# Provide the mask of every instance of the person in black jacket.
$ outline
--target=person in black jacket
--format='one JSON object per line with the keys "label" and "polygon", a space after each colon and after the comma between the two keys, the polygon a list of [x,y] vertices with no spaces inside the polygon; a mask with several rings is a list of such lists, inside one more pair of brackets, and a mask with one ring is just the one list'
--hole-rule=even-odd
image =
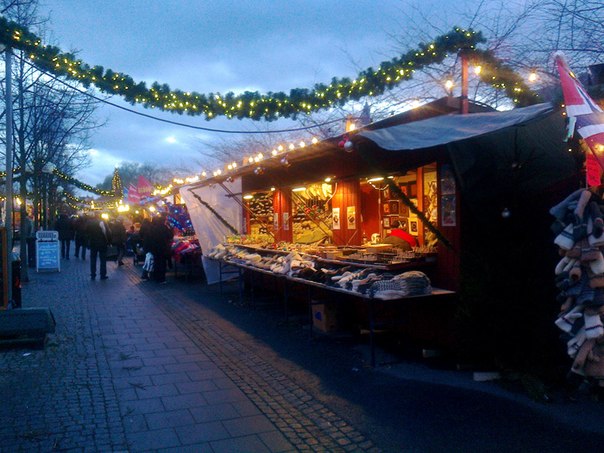
{"label": "person in black jacket", "polygon": [[117,252],[117,257],[116,259],[118,266],[124,265],[123,258],[125,254],[126,248],[127,233],[122,219],[118,217],[114,222],[110,222],[110,226],[112,239],[112,244],[116,246]]}
{"label": "person in black jacket", "polygon": [[82,261],[86,259],[86,250],[88,241],[86,232],[87,224],[88,220],[86,216],[82,214],[76,218],[74,222],[75,238],[75,252],[74,257],[77,258],[81,257]]}
{"label": "person in black jacket", "polygon": [[[142,245],[142,249],[146,259],[147,253],[151,253],[150,248],[149,250],[149,245],[151,241],[149,235],[150,237],[151,222],[148,218],[143,219],[143,220],[139,230],[139,239]],[[149,273],[144,267],[141,278],[144,280],[149,280]]]}
{"label": "person in black jacket", "polygon": [[90,255],[90,274],[93,281],[96,277],[96,261],[98,255],[99,261],[100,280],[104,280],[108,278],[107,273],[106,260],[107,262],[107,248],[111,241],[111,232],[106,222],[96,213],[94,213],[87,226],[87,233],[89,241]]}
{"label": "person in black jacket", "polygon": [[[166,223],[166,215],[160,215],[152,219],[151,227],[149,233],[149,249],[154,258],[154,265],[152,273],[152,279],[159,283],[166,283],[166,273],[167,261],[170,257],[171,253],[171,247],[173,236],[173,232]],[[147,243],[146,238],[144,243]]]}
{"label": "person in black jacket", "polygon": [[74,231],[72,222],[70,218],[65,213],[61,213],[59,217],[55,223],[54,228],[58,233],[59,239],[61,243],[61,258],[69,260],[69,253],[71,241],[74,237]]}

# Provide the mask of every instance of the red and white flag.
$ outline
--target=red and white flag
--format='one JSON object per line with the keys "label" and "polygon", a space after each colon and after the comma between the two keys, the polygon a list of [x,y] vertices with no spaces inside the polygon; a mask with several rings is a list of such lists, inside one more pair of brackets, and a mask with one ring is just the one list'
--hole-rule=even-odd
{"label": "red and white flag", "polygon": [[604,112],[587,93],[561,55],[556,55],[555,59],[559,73],[569,124],[582,138],[590,151],[586,156],[587,178],[588,186],[597,186],[601,184],[601,178],[604,168]]}
{"label": "red and white flag", "polygon": [[140,196],[137,187],[132,184],[130,184],[128,190],[128,203],[135,204],[139,204],[140,202]]}
{"label": "red and white flag", "polygon": [[140,175],[139,174],[138,180],[138,184],[137,187],[139,196],[140,195],[141,199],[146,197],[150,197],[152,194],[153,190],[153,186],[144,176]]}

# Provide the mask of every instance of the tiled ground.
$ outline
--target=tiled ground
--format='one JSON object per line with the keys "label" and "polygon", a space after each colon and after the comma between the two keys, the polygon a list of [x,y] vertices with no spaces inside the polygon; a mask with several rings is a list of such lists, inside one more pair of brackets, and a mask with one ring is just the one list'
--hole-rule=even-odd
{"label": "tiled ground", "polygon": [[88,262],[73,259],[63,262],[61,273],[31,273],[31,280],[23,289],[23,306],[50,306],[57,322],[56,334],[49,336],[45,349],[4,348],[0,353],[0,451],[203,451],[226,452],[242,451],[267,452],[316,450],[331,451],[378,451],[373,443],[273,364],[253,337],[204,307],[203,299],[219,297],[217,292],[198,283],[199,291],[194,299],[177,280],[164,285],[140,281],[138,268],[129,263],[121,269],[109,262],[109,280],[89,280]]}

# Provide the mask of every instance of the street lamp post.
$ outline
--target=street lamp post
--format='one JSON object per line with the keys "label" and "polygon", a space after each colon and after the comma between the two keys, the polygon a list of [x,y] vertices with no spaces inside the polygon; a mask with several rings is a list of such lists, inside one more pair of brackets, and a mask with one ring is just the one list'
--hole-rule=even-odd
{"label": "street lamp post", "polygon": [[13,298],[12,289],[12,241],[13,233],[12,229],[13,193],[12,153],[13,141],[13,128],[12,89],[12,70],[11,49],[5,46],[5,75],[6,91],[5,95],[6,113],[6,196],[4,224],[6,228],[6,233],[7,243],[6,250],[3,250],[4,270],[6,277],[4,280],[6,286],[5,293],[7,297],[6,303],[10,304]]}

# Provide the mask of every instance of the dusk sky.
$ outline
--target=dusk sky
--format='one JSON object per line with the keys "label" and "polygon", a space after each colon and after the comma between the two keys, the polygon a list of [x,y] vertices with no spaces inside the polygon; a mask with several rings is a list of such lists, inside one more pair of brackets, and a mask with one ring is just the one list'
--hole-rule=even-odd
{"label": "dusk sky", "polygon": [[[167,83],[171,88],[201,92],[286,91],[295,88],[309,88],[319,82],[329,82],[332,77],[355,76],[359,71],[394,57],[401,49],[394,38],[415,13],[438,11],[443,33],[456,25],[465,25],[459,17],[445,11],[446,1],[424,1],[417,7],[418,2],[402,0],[355,0],[347,2],[322,0],[212,0],[41,0],[40,14],[50,16],[48,27],[50,42],[66,51],[75,50],[84,62],[128,74],[138,81]],[[99,116],[108,120],[107,125],[95,133],[91,140],[92,166],[76,176],[86,183],[96,184],[113,171],[114,166],[123,161],[148,162],[191,168],[191,174],[200,173],[199,158],[200,140],[214,140],[220,134],[193,130],[148,119],[104,105],[99,111]],[[259,127],[250,120],[212,120],[159,112],[129,105],[114,96],[111,101],[147,114],[198,126],[230,130],[254,130]],[[457,5],[457,15],[470,10],[479,2],[467,1]],[[279,122],[273,128],[290,127],[295,123]]]}

